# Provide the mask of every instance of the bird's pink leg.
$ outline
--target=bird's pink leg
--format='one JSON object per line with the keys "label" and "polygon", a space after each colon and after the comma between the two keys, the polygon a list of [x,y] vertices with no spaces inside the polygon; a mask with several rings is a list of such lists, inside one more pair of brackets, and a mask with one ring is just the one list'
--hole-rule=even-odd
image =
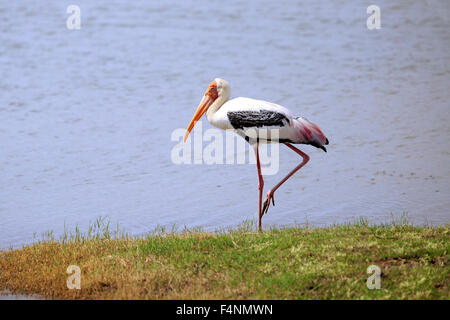
{"label": "bird's pink leg", "polygon": [[254,147],[256,162],[258,177],[258,193],[259,191],[258,200],[258,230],[261,231],[261,219],[263,214],[261,209],[262,205],[262,194],[264,185],[264,181],[261,172],[260,161],[259,159],[258,142]]}
{"label": "bird's pink leg", "polygon": [[266,196],[265,200],[263,204],[263,208],[261,213],[261,217],[266,213],[267,213],[270,203],[271,199],[274,206],[274,192],[287,180],[297,171],[305,165],[309,160],[309,156],[297,148],[288,143],[283,143],[298,154],[303,158],[303,161],[291,171],[278,183],[271,189],[268,192]]}

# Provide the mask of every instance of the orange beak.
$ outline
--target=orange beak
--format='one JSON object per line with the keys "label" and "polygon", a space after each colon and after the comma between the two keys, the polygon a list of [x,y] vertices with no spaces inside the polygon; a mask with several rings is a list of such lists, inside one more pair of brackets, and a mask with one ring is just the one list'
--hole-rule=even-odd
{"label": "orange beak", "polygon": [[200,102],[188,126],[184,135],[183,142],[185,142],[191,131],[197,122],[208,109],[215,100],[218,97],[210,93],[211,87],[215,87],[215,82],[213,82],[208,88],[204,96]]}

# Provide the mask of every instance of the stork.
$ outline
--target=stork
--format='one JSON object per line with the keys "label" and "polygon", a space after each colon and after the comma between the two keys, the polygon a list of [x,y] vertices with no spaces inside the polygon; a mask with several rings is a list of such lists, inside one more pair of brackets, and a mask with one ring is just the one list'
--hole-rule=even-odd
{"label": "stork", "polygon": [[[216,77],[209,85],[194,114],[186,130],[183,140],[185,142],[195,124],[205,112],[209,123],[218,128],[225,130],[232,130],[247,140],[253,148],[255,153],[258,178],[258,230],[261,231],[261,222],[263,215],[267,213],[271,202],[275,206],[274,194],[280,186],[309,161],[309,156],[291,144],[308,144],[323,150],[327,151],[324,145],[328,145],[329,141],[318,126],[305,118],[293,116],[287,108],[267,101],[241,97],[229,100],[230,94],[230,87],[225,80]],[[261,170],[258,147],[260,143],[282,143],[302,157],[302,161],[271,189],[267,193],[263,203],[262,198],[264,183]],[[278,134],[275,140],[271,136],[270,132],[276,128]]]}

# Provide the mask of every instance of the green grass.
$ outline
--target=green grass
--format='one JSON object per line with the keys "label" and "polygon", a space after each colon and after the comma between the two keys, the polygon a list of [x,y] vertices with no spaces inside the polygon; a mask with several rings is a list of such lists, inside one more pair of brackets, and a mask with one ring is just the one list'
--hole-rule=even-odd
{"label": "green grass", "polygon": [[[326,228],[291,227],[270,229],[263,232],[255,232],[253,224],[245,223],[235,230],[224,230],[213,233],[185,230],[179,233],[169,232],[159,229],[146,236],[135,238],[117,230],[112,237],[108,223],[98,220],[86,235],[79,232],[66,233],[61,240],[48,239],[20,249],[0,252],[0,288],[18,292],[35,293],[58,298],[121,299],[449,299],[449,227],[416,227],[403,222],[375,226],[363,221],[354,224],[338,225]],[[81,290],[68,290],[66,286],[66,267],[71,264],[78,265],[82,270]],[[369,290],[366,285],[367,269],[370,265],[377,265],[381,270],[381,289]]]}

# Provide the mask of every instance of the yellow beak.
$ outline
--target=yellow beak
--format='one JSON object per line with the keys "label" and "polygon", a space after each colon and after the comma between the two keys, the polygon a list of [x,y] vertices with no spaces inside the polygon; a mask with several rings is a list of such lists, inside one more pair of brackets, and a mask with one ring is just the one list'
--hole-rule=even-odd
{"label": "yellow beak", "polygon": [[205,94],[198,106],[188,126],[184,135],[183,142],[185,142],[195,124],[202,116],[208,109],[210,106],[214,101],[209,95]]}

